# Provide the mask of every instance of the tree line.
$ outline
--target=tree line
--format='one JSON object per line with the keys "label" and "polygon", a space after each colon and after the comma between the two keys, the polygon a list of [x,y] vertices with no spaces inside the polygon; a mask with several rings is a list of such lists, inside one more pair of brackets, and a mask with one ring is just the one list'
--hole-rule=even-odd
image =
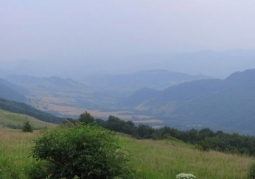
{"label": "tree line", "polygon": [[138,139],[154,139],[152,140],[171,139],[178,140],[194,145],[198,149],[205,151],[210,150],[214,150],[227,153],[255,156],[255,136],[250,136],[242,135],[235,133],[230,134],[220,131],[215,132],[208,128],[206,128],[199,130],[194,129],[183,131],[173,128],[167,126],[157,129],[147,125],[142,124],[140,125],[136,125],[131,121],[125,121],[118,118],[114,116],[109,116],[107,120],[95,118],[87,112],[81,114],[78,120],[68,119],[63,123],[71,123],[82,122],[85,124],[89,124],[93,123],[97,125],[112,131],[123,133],[130,135]]}

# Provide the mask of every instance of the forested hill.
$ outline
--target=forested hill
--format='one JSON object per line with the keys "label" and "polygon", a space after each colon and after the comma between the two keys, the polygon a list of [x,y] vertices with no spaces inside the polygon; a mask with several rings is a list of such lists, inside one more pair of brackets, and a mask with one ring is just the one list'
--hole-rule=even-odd
{"label": "forested hill", "polygon": [[192,128],[198,128],[209,127],[216,130],[223,130],[231,132],[239,132],[245,134],[255,134],[254,127],[255,129],[255,70],[246,70],[248,71],[234,73],[224,80],[200,80],[181,84],[177,86],[167,88],[163,91],[159,91],[156,93],[147,93],[148,95],[140,99],[140,101],[136,101],[130,105],[130,99],[134,98],[135,95],[141,93],[141,91],[135,93],[127,99],[125,104],[129,107],[137,110],[143,113],[153,115],[165,120],[168,125],[183,129]]}
{"label": "forested hill", "polygon": [[48,113],[43,112],[32,107],[26,104],[13,101],[6,100],[4,99],[0,99],[0,109],[1,109],[12,112],[16,113],[25,114],[36,118],[43,121],[48,122],[55,123],[59,123],[63,121],[63,119],[52,115]]}

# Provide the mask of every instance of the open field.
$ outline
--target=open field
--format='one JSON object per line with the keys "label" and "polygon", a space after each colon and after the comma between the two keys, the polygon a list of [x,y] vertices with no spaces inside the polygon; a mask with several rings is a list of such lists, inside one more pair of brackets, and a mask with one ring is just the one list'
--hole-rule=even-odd
{"label": "open field", "polygon": [[[123,136],[118,136],[121,146],[129,151],[132,157],[133,166],[136,173],[136,179],[174,179],[177,174],[183,172],[192,173],[199,179],[245,179],[249,166],[253,161],[253,159],[249,157],[230,155],[212,151],[207,152],[203,152],[193,149],[193,146],[188,145],[179,141],[165,140],[161,141],[145,140],[138,140]],[[24,133],[19,130],[8,129],[6,128],[0,128],[0,178],[5,179],[6,176],[13,178],[26,179],[26,175],[25,173],[26,169],[32,166],[33,159],[29,157],[32,146],[34,145],[33,140],[42,134],[39,130],[32,133]]]}

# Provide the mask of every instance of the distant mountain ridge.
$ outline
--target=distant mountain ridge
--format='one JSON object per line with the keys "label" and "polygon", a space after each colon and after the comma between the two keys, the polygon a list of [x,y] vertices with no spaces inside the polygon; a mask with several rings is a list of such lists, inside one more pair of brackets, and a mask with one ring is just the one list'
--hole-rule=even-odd
{"label": "distant mountain ridge", "polygon": [[[43,61],[35,60],[31,59],[14,61],[14,63],[1,63],[0,75],[5,77],[11,74],[18,74],[36,76],[51,76],[70,77],[73,79],[80,79],[90,74],[96,74],[100,75],[105,74],[117,74],[156,69],[162,69],[190,74],[203,74],[214,77],[221,78],[225,78],[230,74],[236,71],[243,71],[249,68],[255,68],[255,49],[229,49],[231,50],[217,51],[205,50],[188,52],[170,53],[156,53],[152,51],[150,52],[133,55],[129,54],[125,57],[108,57],[102,54],[95,54],[91,56],[88,56],[87,60],[74,60],[76,63],[70,63],[70,61],[54,60],[48,64],[47,60]],[[81,82],[86,84],[85,79]],[[59,66],[61,68],[55,68]]]}
{"label": "distant mountain ridge", "polygon": [[25,89],[31,94],[27,95],[31,102],[30,104],[39,109],[57,115],[62,115],[58,110],[64,109],[67,106],[82,108],[97,109],[106,110],[119,108],[119,101],[122,101],[125,97],[138,89],[151,87],[156,88],[164,88],[170,85],[175,85],[187,81],[191,81],[195,79],[210,78],[205,76],[196,76],[188,75],[183,73],[171,72],[164,70],[152,70],[148,71],[143,71],[132,74],[96,77],[92,77],[86,80],[82,83],[76,81],[69,78],[63,78],[54,76],[52,77],[37,77],[22,75],[12,75],[5,79]]}
{"label": "distant mountain ridge", "polygon": [[138,90],[144,88],[149,88],[162,90],[170,86],[177,85],[181,83],[200,79],[205,79],[212,78],[204,75],[189,75],[184,73],[167,71],[168,70],[148,70],[146,71],[141,71],[134,73],[118,75],[114,75],[94,76],[90,77],[85,80],[88,84],[90,86],[95,88],[96,89],[102,89],[102,88],[110,90],[121,91],[133,91]]}
{"label": "distant mountain ridge", "polygon": [[[234,73],[224,80],[211,79],[207,80],[200,80],[181,84],[177,86],[170,87],[162,91],[158,91],[156,95],[149,94],[141,99],[137,98],[135,105],[127,105],[130,103],[126,103],[126,106],[133,109],[150,115],[157,116],[166,121],[166,124],[185,129],[195,127],[195,128],[208,127],[217,130],[225,130],[233,132],[238,131],[242,131],[242,133],[251,134],[255,134],[254,130],[255,126],[255,70],[246,70],[248,71]],[[133,98],[135,95],[140,93],[142,91],[139,91],[130,96],[131,97],[127,101]]]}
{"label": "distant mountain ridge", "polygon": [[[22,75],[12,75],[8,77],[7,80],[15,84],[26,87],[29,86],[35,86],[40,85],[41,88],[46,88],[50,85],[55,87],[56,88],[62,87],[69,88],[70,86],[73,87],[86,87],[85,85],[77,82],[69,78],[64,79],[56,76],[48,77],[37,77]],[[52,86],[51,88],[53,88]],[[65,90],[64,88],[63,90]]]}
{"label": "distant mountain ridge", "polygon": [[40,97],[49,96],[65,96],[70,93],[74,94],[78,94],[82,93],[86,95],[87,94],[85,93],[90,94],[92,90],[90,88],[83,84],[73,80],[69,78],[66,78],[66,79],[54,76],[52,77],[37,77],[21,75],[12,75],[6,79],[13,83],[22,87],[31,93],[30,96],[40,96],[42,92],[44,95]]}
{"label": "distant mountain ridge", "polygon": [[[204,79],[199,77],[197,80],[193,80],[174,85],[161,90],[146,87],[149,83],[162,84],[159,77],[162,77],[163,82],[171,81],[170,77],[166,75],[165,71],[161,71],[139,72],[137,78],[132,78],[120,76],[111,77],[109,81],[102,82],[101,87],[97,86],[98,90],[70,79],[65,79],[57,77],[42,78],[32,77],[17,77],[10,80],[13,83],[26,89],[32,94],[33,106],[39,109],[62,116],[61,113],[57,113],[60,108],[68,112],[68,106],[87,109],[93,109],[109,111],[123,111],[133,116],[137,115],[144,116],[154,119],[164,120],[166,125],[180,129],[201,128],[208,127],[215,130],[223,130],[229,132],[236,132],[246,134],[255,134],[254,127],[255,129],[255,70],[252,69],[241,72],[237,72],[224,79]],[[154,74],[158,78],[148,78],[147,73]],[[112,87],[109,87],[109,82],[117,77],[116,83],[112,82]],[[185,78],[181,75],[181,79]],[[111,89],[106,88],[107,86]]]}

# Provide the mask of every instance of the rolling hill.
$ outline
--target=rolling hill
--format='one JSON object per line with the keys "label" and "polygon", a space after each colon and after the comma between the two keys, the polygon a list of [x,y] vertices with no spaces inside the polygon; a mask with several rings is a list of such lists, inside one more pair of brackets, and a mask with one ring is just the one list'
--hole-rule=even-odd
{"label": "rolling hill", "polygon": [[52,115],[48,113],[44,112],[43,112],[28,105],[23,103],[19,103],[14,101],[4,100],[6,99],[0,99],[0,109],[7,111],[16,113],[20,114],[24,114],[38,119],[42,121],[53,123],[59,123],[63,121],[63,119]]}
{"label": "rolling hill", "polygon": [[33,117],[23,114],[16,113],[10,112],[3,110],[0,109],[0,126],[10,128],[22,128],[23,125],[25,121],[28,121],[34,129],[48,128],[52,128],[56,126],[56,124],[51,123],[39,120]]}
{"label": "rolling hill", "polygon": [[57,108],[68,106],[77,107],[84,106],[93,107],[95,103],[93,99],[94,91],[90,88],[85,85],[71,79],[67,78],[66,79],[58,77],[37,77],[21,75],[12,75],[7,78],[7,80],[15,84],[20,86],[30,92],[29,93],[28,97],[30,101],[30,104],[38,109],[55,114],[56,115],[61,115],[58,110],[49,105],[59,106]]}
{"label": "rolling hill", "polygon": [[36,109],[29,105],[24,103],[28,103],[28,100],[23,94],[29,95],[29,92],[25,89],[19,86],[5,80],[1,79],[0,80],[0,109],[19,114],[22,114],[30,116],[39,119],[39,120],[48,122],[53,123],[60,123],[63,119],[54,116],[48,113],[40,111],[41,110]]}
{"label": "rolling hill", "polygon": [[243,72],[237,72],[231,75],[227,78],[223,80],[212,79],[206,80],[201,80],[184,83],[174,87],[170,87],[162,91],[158,91],[156,95],[152,95],[149,93],[141,98],[136,98],[135,105],[128,103],[130,101],[137,95],[139,96],[140,91],[136,92],[127,99],[125,105],[131,109],[147,114],[159,117],[165,121],[167,125],[177,127],[181,129],[210,127],[215,130],[222,130],[230,132],[239,132],[245,134],[255,134],[254,128],[255,126],[255,79],[255,70],[248,70]]}

